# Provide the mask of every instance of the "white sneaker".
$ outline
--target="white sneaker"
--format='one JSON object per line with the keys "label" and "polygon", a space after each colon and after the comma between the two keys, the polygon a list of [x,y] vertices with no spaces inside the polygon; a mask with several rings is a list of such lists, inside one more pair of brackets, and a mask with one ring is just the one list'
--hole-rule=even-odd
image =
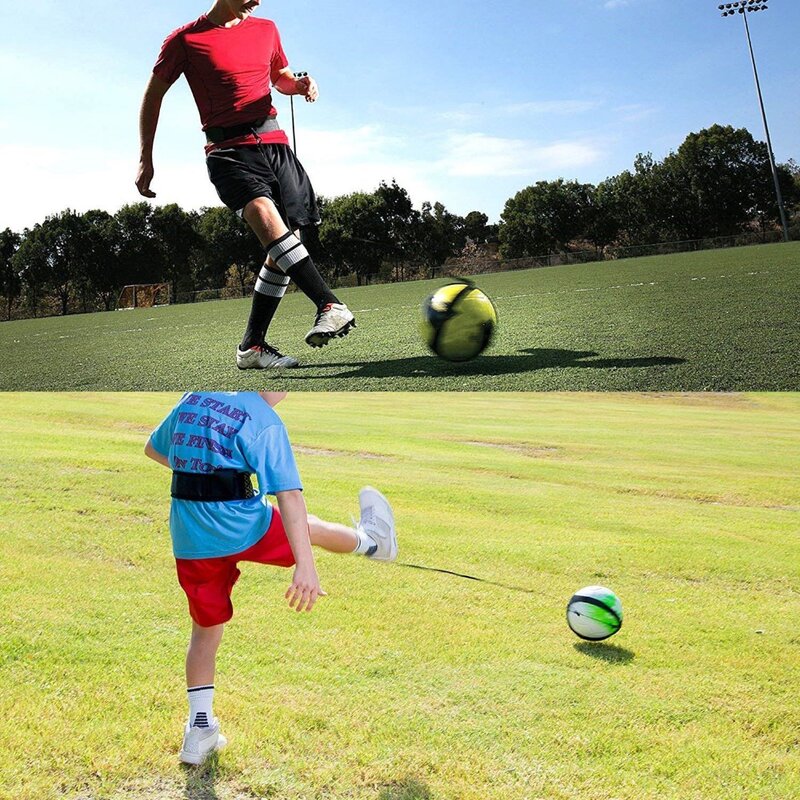
{"label": "white sneaker", "polygon": [[377,550],[368,557],[382,561],[394,561],[397,557],[398,548],[393,513],[390,505],[385,497],[374,488],[367,486],[360,491],[359,496],[361,515],[358,528],[369,536],[376,542]]}
{"label": "white sneaker", "polygon": [[263,343],[244,351],[237,347],[237,365],[240,370],[253,369],[270,369],[291,368],[299,366],[298,360],[290,356],[286,356],[267,344]]}
{"label": "white sneaker", "polygon": [[187,722],[185,729],[182,749],[179,756],[180,760],[184,763],[195,765],[199,765],[213,752],[223,749],[227,744],[227,740],[220,732],[218,719],[214,717],[212,727],[189,727]]}
{"label": "white sneaker", "polygon": [[325,346],[331,339],[346,336],[352,328],[356,327],[355,318],[345,304],[327,304],[318,314],[314,326],[305,337],[305,342],[312,347],[319,348]]}

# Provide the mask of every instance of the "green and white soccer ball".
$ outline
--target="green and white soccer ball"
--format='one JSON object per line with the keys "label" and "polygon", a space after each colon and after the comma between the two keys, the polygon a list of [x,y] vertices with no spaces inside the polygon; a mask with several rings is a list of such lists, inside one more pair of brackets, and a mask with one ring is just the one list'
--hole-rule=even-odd
{"label": "green and white soccer ball", "polygon": [[497,324],[497,312],[489,297],[469,281],[462,280],[444,286],[427,298],[423,305],[422,333],[428,347],[440,358],[453,362],[469,361],[483,352],[490,343]]}
{"label": "green and white soccer ball", "polygon": [[606,639],[613,635],[621,628],[623,615],[621,602],[614,592],[603,586],[588,586],[575,593],[570,600],[567,607],[567,621],[572,631],[582,639],[590,641],[598,641]]}

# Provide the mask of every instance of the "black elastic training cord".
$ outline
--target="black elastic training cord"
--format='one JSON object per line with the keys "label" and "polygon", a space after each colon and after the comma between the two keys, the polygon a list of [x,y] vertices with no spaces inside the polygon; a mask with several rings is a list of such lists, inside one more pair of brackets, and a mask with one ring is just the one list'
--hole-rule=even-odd
{"label": "black elastic training cord", "polygon": [[397,566],[409,568],[418,570],[435,572],[454,576],[473,581],[480,582],[506,589],[531,594],[536,594],[534,590],[493,581],[483,578],[478,577],[449,570],[405,563],[398,563]]}

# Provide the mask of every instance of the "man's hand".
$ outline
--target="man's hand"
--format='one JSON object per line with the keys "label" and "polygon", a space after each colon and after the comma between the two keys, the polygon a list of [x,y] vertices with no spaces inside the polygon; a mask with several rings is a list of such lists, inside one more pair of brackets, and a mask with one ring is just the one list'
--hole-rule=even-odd
{"label": "man's hand", "polygon": [[136,187],[141,195],[148,198],[155,198],[157,194],[149,188],[154,176],[154,168],[152,162],[142,160],[140,164],[136,180]]}
{"label": "man's hand", "polygon": [[309,566],[297,566],[294,572],[293,581],[285,595],[290,607],[294,608],[296,612],[311,611],[318,597],[326,596],[320,585],[316,570],[313,564]]}
{"label": "man's hand", "polygon": [[139,169],[135,183],[140,194],[149,198],[155,198],[156,194],[150,190],[150,185],[153,179],[154,172],[152,159],[153,147],[163,97],[171,86],[153,74],[150,78],[142,102],[139,119],[140,139],[140,162]]}
{"label": "man's hand", "polygon": [[297,94],[304,96],[307,102],[312,103],[318,99],[319,95],[318,86],[316,82],[312,77],[306,75],[296,80]]}

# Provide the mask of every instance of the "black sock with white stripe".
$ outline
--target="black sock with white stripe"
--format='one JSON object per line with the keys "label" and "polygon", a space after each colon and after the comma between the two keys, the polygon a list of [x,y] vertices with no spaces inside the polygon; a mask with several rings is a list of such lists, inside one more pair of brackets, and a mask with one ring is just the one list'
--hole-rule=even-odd
{"label": "black sock with white stripe", "polygon": [[210,727],[213,718],[212,705],[213,701],[214,689],[214,685],[203,685],[205,686],[192,687],[187,690],[190,708],[189,713],[189,727]]}
{"label": "black sock with white stripe", "polygon": [[331,303],[336,303],[340,302],[323,279],[313,262],[307,250],[300,240],[292,232],[288,232],[283,236],[271,243],[267,249],[269,255],[278,268],[292,279],[301,291],[314,302],[318,310]]}
{"label": "black sock with white stripe", "polygon": [[269,270],[265,265],[262,269],[256,283],[250,315],[247,327],[240,349],[244,351],[261,344],[265,341],[266,333],[289,284],[289,279],[286,275]]}

